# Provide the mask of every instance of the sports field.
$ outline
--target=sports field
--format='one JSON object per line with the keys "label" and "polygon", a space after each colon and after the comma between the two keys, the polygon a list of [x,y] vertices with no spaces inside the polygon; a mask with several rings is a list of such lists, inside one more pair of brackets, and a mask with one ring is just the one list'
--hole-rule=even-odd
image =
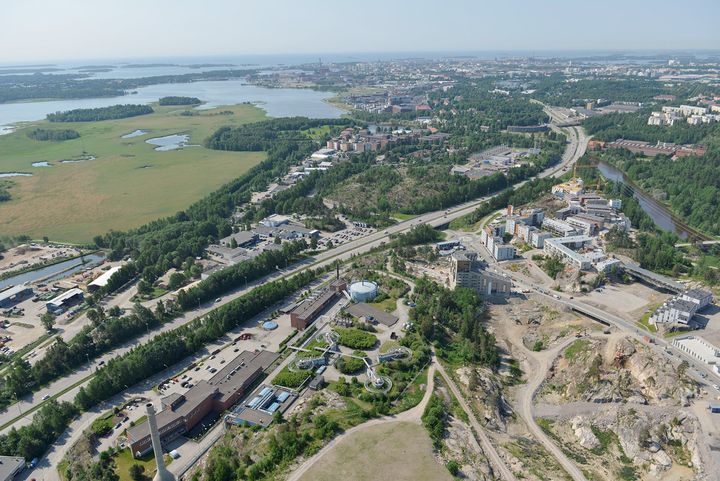
{"label": "sports field", "polygon": [[[263,110],[251,105],[238,105],[202,111],[193,116],[181,116],[182,107],[160,107],[153,105],[156,113],[127,119],[76,123],[50,123],[45,121],[26,124],[12,134],[0,136],[0,172],[30,172],[33,177],[12,177],[15,186],[10,189],[12,200],[0,203],[0,233],[7,235],[27,234],[34,238],[46,236],[55,241],[88,242],[97,234],[136,227],[155,219],[177,212],[227,182],[237,177],[264,159],[265,154],[258,152],[229,152],[208,150],[201,146],[203,139],[220,126],[256,122],[266,118]],[[51,129],[72,129],[80,132],[81,138],[65,141],[38,141],[28,138],[27,131],[36,127]],[[188,134],[190,144],[181,150],[158,151],[145,140],[173,134]],[[136,130],[146,130],[147,134],[124,139],[120,137]],[[77,160],[84,155],[96,157],[78,162],[60,162],[64,160]],[[33,162],[49,162],[51,167],[32,167]],[[232,115],[218,113],[222,111],[233,111]]]}
{"label": "sports field", "polygon": [[431,440],[424,428],[420,425],[408,422],[389,422],[369,427],[356,432],[343,439],[314,464],[300,479],[300,481],[383,481],[387,480],[400,481],[449,481],[453,479],[447,469],[439,464],[434,458]]}

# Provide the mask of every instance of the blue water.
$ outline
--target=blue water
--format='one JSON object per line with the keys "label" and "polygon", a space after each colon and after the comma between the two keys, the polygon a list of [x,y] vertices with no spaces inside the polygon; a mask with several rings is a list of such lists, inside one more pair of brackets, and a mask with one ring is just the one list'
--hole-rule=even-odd
{"label": "blue water", "polygon": [[175,134],[166,136],[148,139],[144,142],[156,146],[155,151],[165,151],[176,150],[184,147],[189,139],[189,135],[179,134]]}
{"label": "blue water", "polygon": [[45,282],[53,282],[71,275],[87,267],[97,265],[104,259],[104,255],[96,254],[85,255],[86,264],[83,264],[81,258],[73,259],[15,276],[4,280],[0,280],[0,289],[29,282],[33,282],[47,278]]}

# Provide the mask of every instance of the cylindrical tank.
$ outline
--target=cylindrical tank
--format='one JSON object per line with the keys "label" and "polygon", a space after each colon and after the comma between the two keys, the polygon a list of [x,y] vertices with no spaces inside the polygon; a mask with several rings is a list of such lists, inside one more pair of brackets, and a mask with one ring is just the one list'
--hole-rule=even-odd
{"label": "cylindrical tank", "polygon": [[378,295],[378,288],[377,284],[371,281],[363,280],[351,284],[349,288],[349,294],[354,301],[359,302],[371,301]]}

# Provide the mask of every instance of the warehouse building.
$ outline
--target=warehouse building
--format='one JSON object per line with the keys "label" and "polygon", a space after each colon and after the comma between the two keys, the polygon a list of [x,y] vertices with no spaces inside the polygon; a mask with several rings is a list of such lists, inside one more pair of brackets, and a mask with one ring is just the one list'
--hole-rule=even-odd
{"label": "warehouse building", "polygon": [[[239,401],[252,385],[280,356],[276,353],[268,351],[243,351],[233,360],[229,362],[209,380],[198,382],[184,394],[175,393],[162,399],[163,410],[157,415],[157,422],[162,444],[167,444],[191,430],[204,418],[213,412],[220,413],[229,409]],[[129,447],[134,457],[141,457],[153,450],[148,423],[144,422],[128,429],[127,436]]]}
{"label": "warehouse building", "polygon": [[687,336],[674,339],[672,343],[675,347],[701,361],[709,365],[715,366],[717,372],[717,368],[720,363],[720,349],[704,339],[694,336]]}
{"label": "warehouse building", "polygon": [[113,274],[114,274],[121,269],[121,266],[114,266],[102,274],[97,278],[88,284],[88,291],[93,292],[101,288],[106,286]]}
{"label": "warehouse building", "polygon": [[72,288],[59,295],[46,303],[48,311],[56,314],[64,312],[70,307],[81,302],[84,298],[84,292],[78,288]]}
{"label": "warehouse building", "polygon": [[33,296],[33,289],[26,285],[18,285],[0,292],[0,308],[9,308]]}

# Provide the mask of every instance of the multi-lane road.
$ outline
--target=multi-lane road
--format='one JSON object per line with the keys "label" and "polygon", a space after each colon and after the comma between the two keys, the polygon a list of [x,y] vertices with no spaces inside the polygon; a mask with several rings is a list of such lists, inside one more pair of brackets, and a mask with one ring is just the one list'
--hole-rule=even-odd
{"label": "multi-lane road", "polygon": [[[72,400],[80,387],[91,379],[96,369],[109,360],[127,352],[135,346],[148,341],[160,333],[179,327],[248,292],[260,284],[292,275],[306,269],[322,267],[335,262],[349,260],[352,256],[364,253],[389,241],[391,236],[405,232],[420,224],[428,224],[434,227],[442,226],[474,211],[480,204],[495,196],[491,195],[486,197],[467,202],[448,209],[425,214],[389,227],[385,230],[376,232],[359,239],[349,242],[329,251],[322,252],[315,257],[272,274],[225,295],[218,302],[202,305],[197,309],[187,312],[171,321],[138,337],[96,359],[31,395],[27,396],[0,413],[0,425],[4,431],[27,424],[31,421],[34,410],[49,398],[64,400]],[[562,129],[569,139],[560,163],[553,166],[540,173],[537,177],[546,177],[560,174],[584,154],[587,144],[587,138],[579,127]],[[66,439],[62,446],[66,447],[70,444]],[[71,426],[70,430],[77,429],[78,426]]]}

